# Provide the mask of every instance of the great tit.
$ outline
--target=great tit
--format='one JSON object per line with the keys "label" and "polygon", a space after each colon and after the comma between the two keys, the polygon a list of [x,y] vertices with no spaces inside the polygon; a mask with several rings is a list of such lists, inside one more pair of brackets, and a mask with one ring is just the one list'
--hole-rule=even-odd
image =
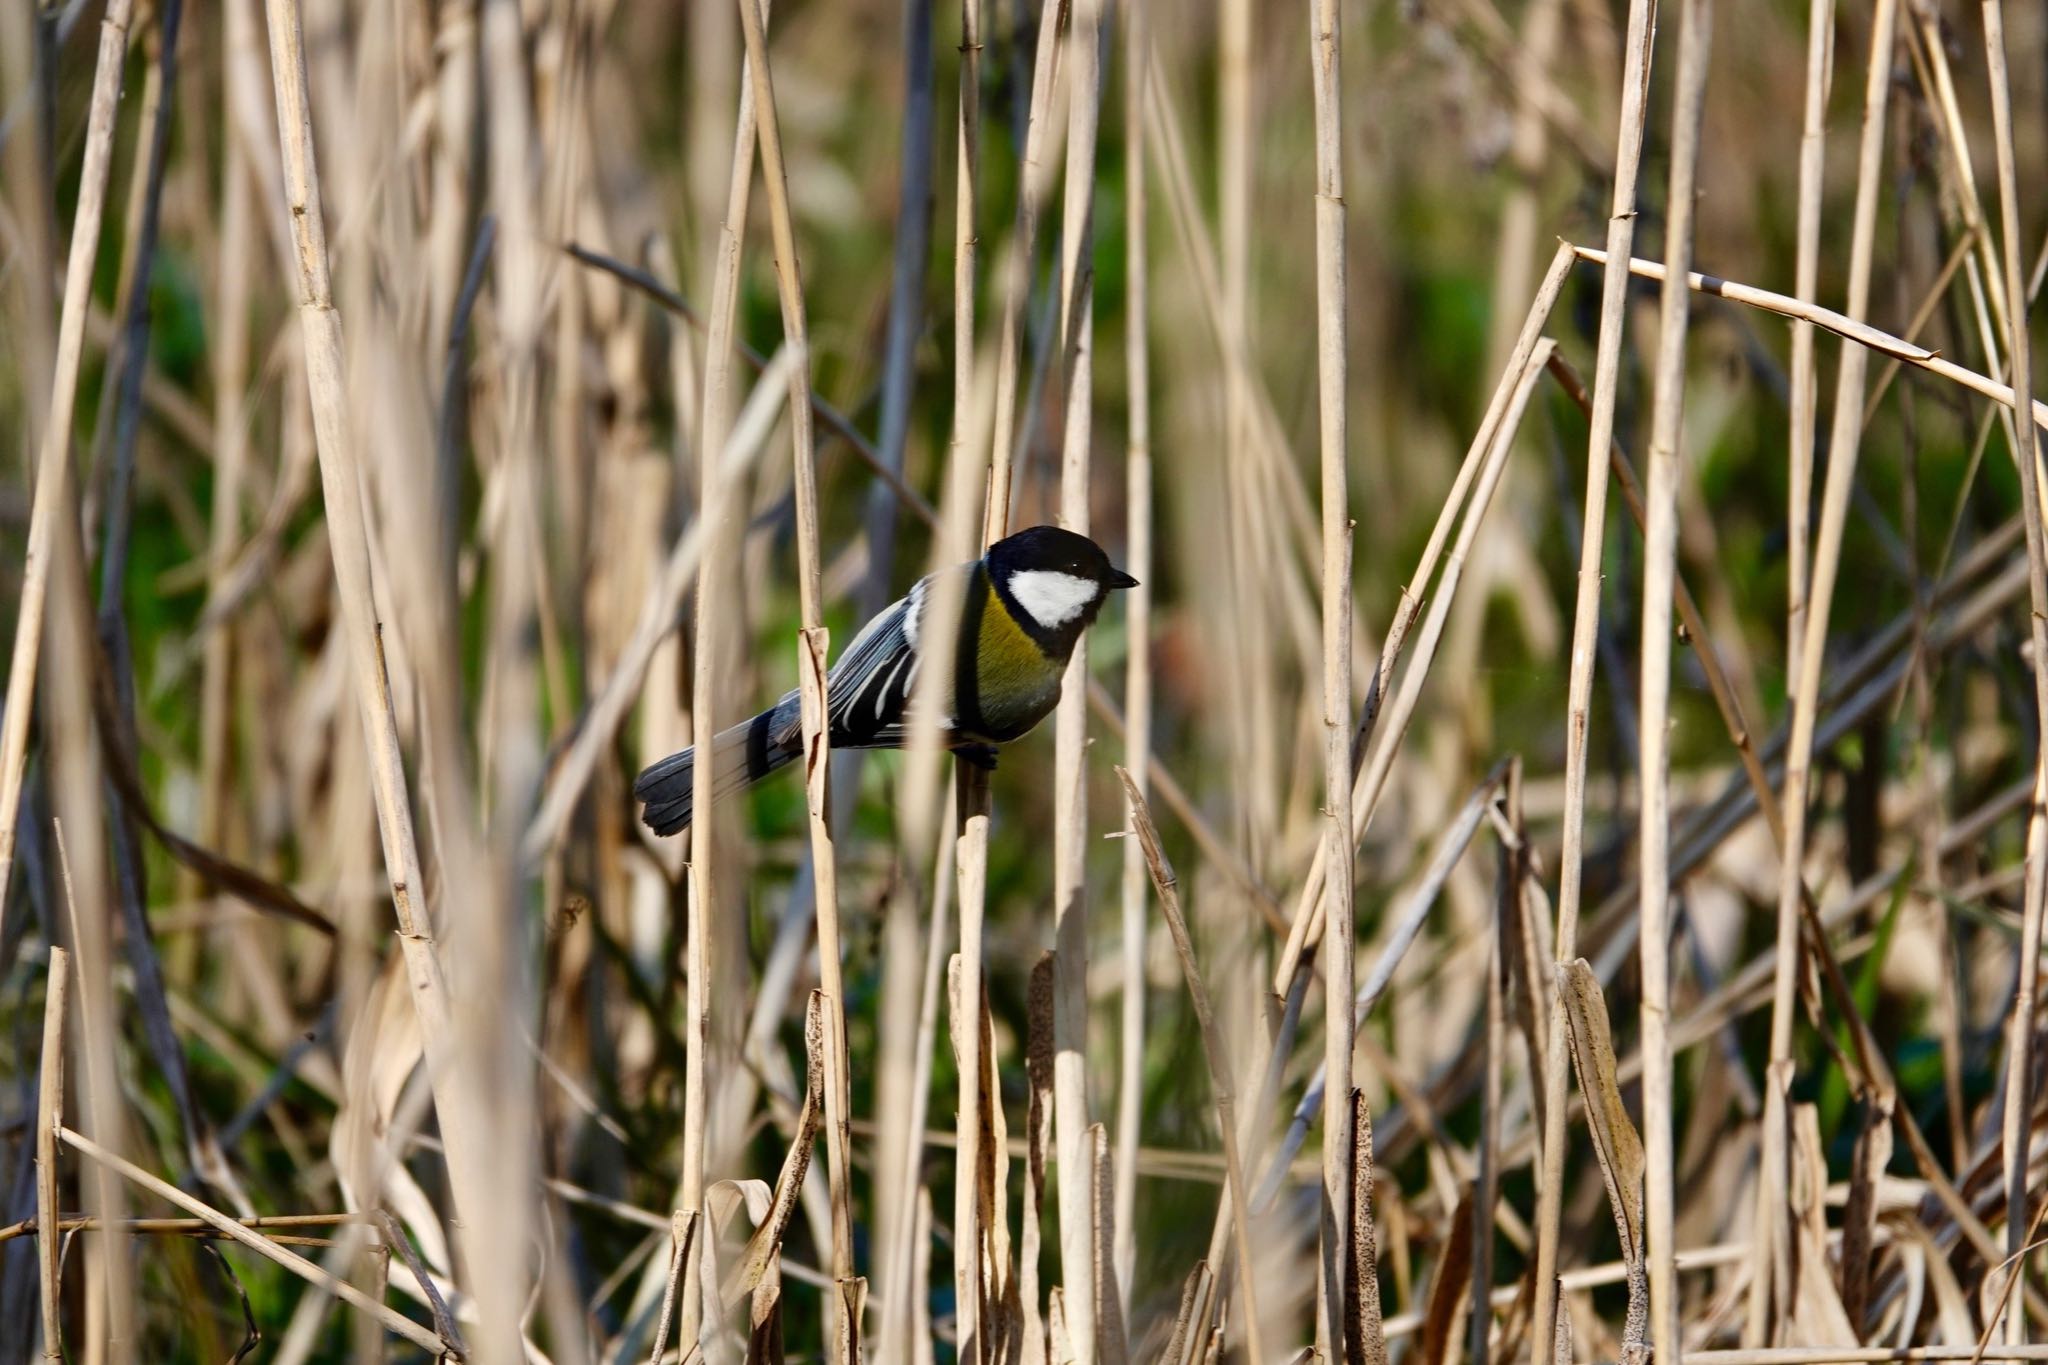
{"label": "great tit", "polygon": [[[1056,707],[1067,663],[1082,632],[1093,623],[1111,590],[1134,587],[1138,581],[1112,565],[1103,549],[1087,537],[1054,526],[1034,526],[994,543],[981,559],[940,572],[966,577],[949,685],[939,702],[944,745],[972,763],[993,768],[996,746],[1023,736]],[[901,748],[912,729],[908,714],[921,665],[927,605],[934,597],[935,573],[864,625],[828,673],[829,742],[833,748]],[[721,796],[745,789],[799,758],[802,747],[799,694],[792,690],[767,710],[714,736],[715,789]],[[691,823],[695,753],[692,747],[658,761],[639,774],[633,792],[644,803],[643,820],[657,835],[673,835]]]}

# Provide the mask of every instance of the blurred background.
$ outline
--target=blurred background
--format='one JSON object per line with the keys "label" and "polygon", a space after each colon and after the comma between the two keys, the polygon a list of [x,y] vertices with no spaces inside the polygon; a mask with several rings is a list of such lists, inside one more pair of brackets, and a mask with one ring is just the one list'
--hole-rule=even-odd
{"label": "blurred background", "polygon": [[[102,226],[83,311],[65,496],[81,535],[58,535],[12,875],[0,913],[0,1361],[36,1359],[34,1185],[46,981],[52,942],[75,947],[73,1085],[97,1141],[230,1215],[330,1214],[299,1249],[419,1325],[518,1309],[528,1358],[645,1358],[663,1315],[681,1167],[690,910],[684,843],[640,829],[629,786],[641,766],[689,742],[699,606],[693,580],[664,592],[671,551],[696,523],[712,316],[746,66],[737,8],[602,0],[303,5],[310,115],[369,566],[424,882],[481,1123],[511,1155],[485,1187],[513,1207],[496,1269],[466,1262],[396,935],[361,679],[338,587],[265,15],[255,0],[142,0],[122,34]],[[1395,0],[1342,6],[1355,716],[1406,588],[1454,595],[1356,869],[1359,975],[1399,964],[1363,1019],[1357,1082],[1374,1116],[1380,1290],[1391,1350],[1428,1363],[1527,1351],[1545,974],[1558,869],[1587,420],[1558,384],[1542,382],[1449,589],[1412,578],[1558,242],[1606,238],[1626,7],[1610,0]],[[1094,174],[1089,517],[1118,564],[1150,527],[1150,629],[1114,606],[1092,633],[1088,665],[1116,708],[1136,654],[1149,672],[1153,801],[1258,1155],[1250,1229],[1264,1356],[1247,1354],[1241,1289],[1222,1311],[1227,1359],[1287,1360],[1307,1340],[1314,1301],[1315,1134],[1278,1144],[1322,1054],[1319,986],[1264,1092],[1276,960],[1323,828],[1314,183],[1306,7],[1205,0],[1111,6]],[[1998,1312],[1985,1257],[1905,1144],[1870,1168],[1870,1113],[1892,1103],[1924,1131],[1929,1160],[2001,1238],[2000,1083],[2017,987],[2026,799],[2040,739],[2028,649],[2020,481],[1992,408],[1909,366],[1871,395],[1826,655],[1806,876],[1895,1093],[1873,1080],[1846,1009],[1808,969],[1792,1096],[1796,1155],[1788,1197],[1820,1258],[1768,1342],[1967,1343]],[[809,332],[826,621],[839,641],[932,565],[963,350],[992,356],[1001,327],[1040,29],[1058,6],[980,0],[974,330],[963,336],[954,302],[962,10],[927,0],[781,0],[767,28]],[[1700,654],[1710,649],[1765,761],[1787,714],[1789,328],[1782,316],[1695,296],[1683,426],[1678,567],[1698,599],[1673,667],[1675,1113],[1689,1344],[1730,1346],[1742,1331],[1778,896],[1778,853],[1743,784]],[[955,1055],[938,986],[956,931],[950,845],[917,831],[898,754],[834,770],[850,1089],[853,1253],[869,1283],[868,1357],[952,1360]],[[1102,713],[1087,758],[1088,1112],[1115,1140],[1116,1298],[1132,1359],[1162,1357],[1224,1186],[1213,1093],[1179,960],[1140,874],[1113,766],[1134,750]],[[2001,373],[1996,180],[1983,32],[1975,4],[1906,0],[1880,58],[1888,85],[1868,321],[1989,376]],[[17,641],[64,266],[88,182],[99,0],[19,1],[0,30],[0,618]],[[799,1126],[807,998],[818,977],[804,789],[792,775],[726,805],[708,1022],[707,1179],[773,1182]],[[68,1240],[60,1300],[73,1360],[425,1359],[422,1348],[269,1260],[225,1242],[85,1230]],[[1794,293],[1809,9],[1790,0],[1723,3],[1714,15],[1693,259],[1709,275]],[[1052,725],[1010,748],[994,776],[988,841],[986,988],[1003,1115],[1015,1151],[998,1192],[1029,1298],[1062,1281],[1051,1203],[1030,1171],[1044,1089],[1032,1066],[1033,967],[1053,944]],[[1609,501],[1589,739],[1581,951],[1593,960],[1632,1108],[1641,535],[1619,495]],[[728,651],[713,673],[727,722],[796,685],[797,513],[785,410],[731,486],[740,512],[707,545]],[[1072,385],[1060,361],[1061,177],[1038,217],[1019,315],[1013,526],[1056,520]],[[1565,1300],[1582,1359],[1621,1351],[1628,1287],[1592,1144],[1574,1119],[1563,1200]],[[1836,6],[1817,300],[1841,308],[1873,7]],[[2048,8],[2007,13],[2022,250],[2033,289],[2048,212]],[[784,338],[767,191],[757,174],[739,243],[732,413]],[[830,1284],[823,1146],[783,1243],[783,1331],[791,1358],[820,1358]],[[1662,259],[1676,7],[1654,41],[1635,254]],[[1622,354],[1615,441],[1641,460],[1657,286],[1635,281]],[[1599,319],[1599,266],[1567,276],[1545,332],[1589,380]],[[105,1219],[172,1211],[66,1152],[58,1202]],[[1134,355],[1143,351],[1150,496],[1132,493]],[[739,1360],[745,1308],[729,1308],[702,1348]],[[1140,989],[1145,1026],[1134,1072],[1123,1061],[1127,998]],[[761,1212],[740,1207],[720,1238],[726,1271]],[[1877,1251],[1842,1249],[1854,1188]],[[608,714],[596,705],[624,659],[635,675]],[[1824,412],[1839,343],[1817,349]],[[642,618],[662,628],[651,654],[633,645]]]}

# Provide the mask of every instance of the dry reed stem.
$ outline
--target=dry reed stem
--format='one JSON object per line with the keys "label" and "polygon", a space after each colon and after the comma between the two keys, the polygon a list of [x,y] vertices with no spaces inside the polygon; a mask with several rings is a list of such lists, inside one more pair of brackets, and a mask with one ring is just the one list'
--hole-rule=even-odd
{"label": "dry reed stem", "polygon": [[[1940,354],[1842,313],[1751,285],[1694,271],[1686,277],[1691,291],[1709,294],[1789,318],[1806,320],[1864,348],[1938,375],[2009,410],[2016,406],[2012,387],[1948,360]],[[1663,264],[1631,257],[1628,270],[1637,277],[1661,282],[1666,277]],[[1571,249],[1579,259],[1604,265],[1608,254],[1598,249],[1574,245]],[[2048,403],[2036,398],[2030,406],[2037,428],[2048,429]]]}
{"label": "dry reed stem", "polygon": [[58,518],[76,516],[70,488],[70,445],[84,341],[84,325],[98,253],[133,0],[110,0],[100,26],[95,70],[87,113],[86,140],[66,264],[49,405],[39,438],[28,540],[4,710],[0,717],[0,929],[5,925],[5,890],[11,880],[27,744],[53,559],[57,557]]}
{"label": "dry reed stem", "polygon": [[1650,1343],[1659,1365],[1679,1365],[1680,1311],[1674,1256],[1676,1211],[1672,1057],[1668,1032],[1670,1009],[1670,854],[1669,719],[1677,544],[1677,502],[1683,429],[1690,292],[1677,283],[1690,266],[1702,115],[1712,31],[1712,0],[1685,0],[1681,12],[1677,84],[1673,104],[1666,256],[1668,276],[1662,297],[1647,478],[1640,690],[1640,845],[1641,1049],[1645,1059],[1643,1100],[1647,1177],[1647,1232],[1650,1296]]}
{"label": "dry reed stem", "polygon": [[[1053,896],[1056,961],[1054,1103],[1059,1180],[1058,1220],[1065,1305],[1078,1365],[1094,1365],[1100,1345],[1093,1274],[1089,1147],[1086,854],[1088,850],[1086,785],[1088,642],[1084,636],[1073,648],[1055,717]],[[1066,391],[1058,521],[1064,528],[1086,535],[1090,532],[1089,497],[1093,399],[1093,218],[1103,16],[1102,0],[1075,0],[1064,59],[1069,90],[1066,175],[1063,198],[1060,337]]]}
{"label": "dry reed stem", "polygon": [[[707,529],[696,598],[691,715],[694,745],[699,755],[709,755],[718,729],[716,711],[731,628],[726,625],[729,590],[739,528],[728,496],[707,453],[724,448],[733,402],[731,373],[744,230],[750,198],[758,113],[753,81],[740,82],[725,214],[718,233],[702,383],[698,517]],[[713,763],[694,765],[689,860],[683,1153],[678,1208],[703,1216],[705,1192],[706,1137],[709,1125],[712,929],[721,909],[715,835]],[[697,1348],[705,1303],[699,1281],[703,1247],[697,1247],[684,1266],[678,1345],[685,1356]]]}
{"label": "dry reed stem", "polygon": [[850,1087],[847,1072],[836,866],[828,806],[830,760],[827,673],[829,635],[822,624],[821,565],[805,307],[771,69],[762,18],[753,0],[738,0],[755,102],[763,174],[769,205],[786,348],[794,355],[789,382],[802,634],[799,643],[806,786],[824,1014],[826,1145],[832,1213],[832,1271],[839,1288],[833,1295],[833,1358],[849,1364],[858,1358],[859,1323],[850,1310],[849,1297],[857,1295],[852,1245],[849,1134]]}
{"label": "dry reed stem", "polygon": [[[1148,791],[1152,702],[1151,650],[1152,480],[1149,325],[1149,208],[1147,195],[1145,85],[1150,49],[1143,4],[1130,2],[1123,7],[1123,92],[1126,260],[1125,314],[1127,415],[1125,568],[1138,584],[1126,592],[1127,649],[1124,698],[1123,764],[1140,798]],[[1129,838],[1122,844],[1120,949],[1122,962],[1118,1097],[1116,1121],[1115,1268],[1122,1315],[1129,1322],[1136,1257],[1136,1191],[1138,1152],[1142,1135],[1145,1038],[1146,869],[1141,848]]]}
{"label": "dry reed stem", "polygon": [[[1772,1066],[1791,1059],[1807,819],[1808,781],[1821,669],[1861,431],[1861,406],[1869,351],[1861,346],[1845,346],[1838,374],[1820,526],[1808,579],[1811,595],[1799,650],[1781,809],[1786,827],[1780,866],[1775,983],[1769,1053]],[[1867,315],[1897,0],[1877,0],[1866,79],[1848,289],[1848,314],[1858,318]],[[1771,1258],[1782,1255],[1787,1228],[1778,1208],[1789,1177],[1782,1092],[1775,1085],[1766,1089],[1763,1123],[1763,1176],[1758,1185],[1756,1254],[1751,1266],[1749,1329],[1750,1344],[1762,1344],[1769,1306]],[[1683,261],[1671,263],[1673,282]]]}
{"label": "dry reed stem", "polygon": [[1038,216],[1050,187],[1051,153],[1063,130],[1054,95],[1064,82],[1062,33],[1065,27],[1069,0],[1049,0],[1040,14],[1027,118],[1018,173],[1021,186],[1008,262],[996,282],[1003,301],[997,341],[994,422],[984,516],[984,543],[992,543],[1008,533],[1015,448],[1016,399],[1023,313],[1035,253]]}
{"label": "dry reed stem", "polygon": [[[1791,325],[1788,523],[1788,672],[1798,673],[1797,651],[1804,627],[1817,399],[1813,323],[1797,319]],[[1803,118],[1798,171],[1798,200],[1795,258],[1795,295],[1806,302],[1817,302],[1825,143],[1826,108],[1832,81],[1835,0],[1810,0]]]}
{"label": "dry reed stem", "polygon": [[423,901],[425,890],[372,588],[361,470],[351,428],[343,368],[341,327],[330,284],[325,223],[308,105],[305,48],[299,7],[295,0],[266,0],[272,74],[296,267],[302,338],[331,555],[370,765],[378,823],[408,986],[416,1009],[443,1138],[458,1224],[464,1211],[498,1195],[477,1185],[476,1146],[467,1105],[457,1102],[455,1054],[447,982]]}
{"label": "dry reed stem", "polygon": [[1351,849],[1351,525],[1348,511],[1346,270],[1341,127],[1341,30],[1338,0],[1317,0],[1310,15],[1310,61],[1315,108],[1316,179],[1315,190],[1318,385],[1321,447],[1322,575],[1322,694],[1326,951],[1325,1090],[1317,1345],[1335,1360],[1351,1357],[1349,1309],[1356,1292],[1353,1282],[1353,1014],[1355,909]]}
{"label": "dry reed stem", "polygon": [[41,1299],[43,1358],[55,1365],[63,1361],[61,1318],[61,1243],[59,1235],[59,1173],[57,1163],[58,1132],[62,1128],[64,1105],[64,1032],[70,953],[60,946],[51,945],[47,970],[35,1142],[38,1259]]}
{"label": "dry reed stem", "polygon": [[[1523,385],[1543,366],[1533,360],[1540,346],[1546,356],[1552,346],[1540,336],[1570,270],[1562,243],[1531,303],[1506,370],[1499,379],[1491,403],[1465,454],[1414,572],[1409,579],[1380,663],[1381,696],[1391,675],[1397,643],[1404,640],[1461,512],[1466,512],[1469,527],[1475,480],[1485,485],[1484,473],[1497,452],[1504,460],[1501,432],[1513,433],[1520,415],[1508,416]],[[1432,632],[1426,622],[1422,656],[1410,665],[1391,714],[1392,734],[1369,750],[1370,764],[1359,763],[1352,790],[1351,847],[1361,840],[1409,720],[1457,581],[1448,569],[1431,602]],[[1293,912],[1287,939],[1271,981],[1274,995],[1285,997],[1308,947],[1320,940],[1323,896],[1328,854],[1320,842]],[[1459,542],[1469,549],[1469,531]],[[1379,719],[1368,702],[1368,713]]]}
{"label": "dry reed stem", "polygon": [[[1594,404],[1589,426],[1586,484],[1567,693],[1565,769],[1566,798],[1561,841],[1554,961],[1560,965],[1575,959],[1583,881],[1587,748],[1603,577],[1608,460],[1618,396],[1620,360],[1626,320],[1628,273],[1618,266],[1603,271],[1600,324],[1596,344]],[[1554,1009],[1548,1019],[1544,1067],[1543,1136],[1537,1192],[1537,1244],[1534,1270],[1531,1336],[1532,1365],[1551,1365],[1557,1327],[1557,1271],[1567,1131],[1564,1112],[1568,1084],[1564,1019]],[[1610,258],[1623,261],[1631,253],[1654,35],[1655,0],[1630,0],[1612,194],[1606,237]]]}
{"label": "dry reed stem", "polygon": [[[2011,1007],[2003,1095],[2002,1167],[2006,1204],[2006,1252],[2014,1261],[2006,1276],[2005,1292],[2024,1276],[2030,1194],[2027,1175],[2034,1103],[2032,1064],[2044,896],[2048,885],[2048,745],[2036,754],[2036,779],[2026,838],[2026,871],[2016,993]],[[1983,0],[1982,8],[1999,183],[2005,291],[2009,299],[2025,300],[2019,234],[2018,176],[2013,139],[2012,108],[2001,0]],[[2036,478],[2038,435],[2032,423],[2018,421],[2011,426],[2026,535],[2030,605],[2029,620],[2038,725],[2048,728],[2048,549],[2044,549],[2041,496]],[[2010,309],[2009,358],[2015,408],[2024,412],[2032,400],[2031,345],[2025,306]],[[2024,1301],[2013,1295],[2006,1320],[2005,1343],[2024,1344],[2027,1332]]]}
{"label": "dry reed stem", "polygon": [[70,1128],[61,1126],[56,1132],[62,1143],[147,1191],[183,1209],[227,1237],[242,1244],[313,1285],[371,1316],[388,1330],[437,1355],[455,1353],[453,1344],[256,1230],[224,1214]]}
{"label": "dry reed stem", "polygon": [[[672,629],[685,595],[696,581],[702,561],[706,531],[702,518],[691,522],[675,542],[642,603],[631,637],[580,721],[570,745],[558,763],[526,832],[522,847],[524,860],[535,866],[565,835],[582,794],[616,739],[618,730],[637,699],[656,650]],[[794,354],[785,347],[772,358],[726,439],[721,456],[709,462],[724,497],[731,495],[754,465],[780,413]]]}
{"label": "dry reed stem", "polygon": [[[1118,766],[1115,771],[1125,790],[1132,827],[1176,951],[1197,1020],[1201,1044],[1217,1106],[1227,1174],[1224,1198],[1234,1233],[1246,1323],[1246,1347],[1253,1362],[1260,1361],[1263,1342],[1257,1309],[1255,1265],[1252,1256],[1247,1213],[1249,1193],[1244,1187],[1236,1125],[1232,1120],[1235,1095],[1228,1049],[1215,1016],[1180,904],[1177,879],[1166,857],[1145,799],[1128,769]],[[1340,1325],[1333,1340],[1342,1343],[1345,1333]],[[1346,1179],[1349,1192],[1350,1169],[1347,1162]]]}

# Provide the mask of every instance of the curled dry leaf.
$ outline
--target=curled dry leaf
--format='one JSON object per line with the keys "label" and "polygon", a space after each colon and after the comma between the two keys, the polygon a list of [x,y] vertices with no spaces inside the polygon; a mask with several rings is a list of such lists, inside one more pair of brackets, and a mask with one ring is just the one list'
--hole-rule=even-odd
{"label": "curled dry leaf", "polygon": [[773,1191],[762,1180],[719,1181],[708,1191],[708,1201],[718,1228],[723,1229],[736,1203],[743,1199],[756,1229],[737,1264],[720,1288],[721,1299],[729,1306],[758,1289],[772,1272],[779,1282],[779,1258],[782,1242],[808,1170],[821,1117],[823,1086],[823,1052],[822,993],[812,991],[806,1018],[807,1072],[805,1090],[794,1135]]}
{"label": "curled dry leaf", "polygon": [[1590,965],[1582,957],[1557,968],[1558,1001],[1564,1009],[1574,1067],[1584,1096],[1588,1125],[1614,1215],[1628,1282],[1628,1305],[1622,1352],[1624,1365],[1640,1365],[1648,1356],[1647,1338],[1648,1292],[1643,1236],[1643,1194],[1644,1156],[1640,1138],[1622,1100],[1605,999]]}

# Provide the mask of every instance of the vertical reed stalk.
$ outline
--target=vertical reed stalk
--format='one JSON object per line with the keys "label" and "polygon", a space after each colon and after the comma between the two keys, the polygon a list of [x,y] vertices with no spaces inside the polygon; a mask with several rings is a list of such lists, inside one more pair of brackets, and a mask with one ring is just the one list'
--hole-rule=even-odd
{"label": "vertical reed stalk", "polygon": [[1353,1295],[1353,1069],[1354,917],[1351,845],[1351,528],[1348,508],[1346,266],[1342,136],[1341,27],[1338,0],[1315,0],[1310,13],[1310,61],[1315,112],[1315,216],[1322,543],[1322,753],[1324,773],[1323,843],[1325,850],[1326,984],[1322,1182],[1317,1344],[1329,1360],[1352,1360],[1358,1345],[1347,1340],[1347,1310]]}
{"label": "vertical reed stalk", "polygon": [[85,145],[66,265],[47,418],[40,432],[27,549],[4,710],[0,715],[0,931],[5,925],[4,893],[11,877],[30,722],[59,517],[76,516],[71,493],[70,446],[92,282],[98,255],[133,0],[110,0],[100,26],[95,72],[88,106]]}
{"label": "vertical reed stalk", "polygon": [[408,985],[416,1009],[444,1144],[458,1223],[483,1201],[503,1196],[479,1183],[472,1114],[460,1100],[447,984],[430,917],[381,640],[381,627],[372,591],[362,474],[352,431],[343,369],[341,320],[332,296],[325,222],[310,118],[303,28],[297,0],[266,0],[272,75],[295,263],[301,330],[328,537],[363,731],[368,747],[378,824]]}
{"label": "vertical reed stalk", "polygon": [[70,955],[66,949],[52,944],[46,981],[35,1140],[37,1222],[36,1227],[42,1325],[43,1359],[53,1365],[63,1365],[61,1282],[57,1134],[64,1121],[64,1034]]}
{"label": "vertical reed stalk", "polygon": [[[1141,800],[1148,791],[1152,706],[1151,650],[1152,478],[1148,275],[1145,84],[1150,54],[1144,0],[1134,0],[1123,7],[1123,91],[1126,263],[1125,325],[1127,410],[1126,569],[1139,583],[1126,594],[1127,638],[1124,708],[1124,765]],[[1123,1319],[1130,1322],[1132,1278],[1135,1270],[1137,1161],[1142,1129],[1145,1043],[1146,870],[1141,847],[1128,837],[1122,844],[1120,1069],[1116,1126],[1115,1263]]]}
{"label": "vertical reed stalk", "polygon": [[[2011,1014],[2004,1084],[2002,1167],[2006,1199],[2006,1252],[2012,1260],[2007,1291],[2025,1275],[2029,1236],[2028,1166],[2034,1104],[2032,1058],[2039,979],[2044,894],[2048,894],[2048,746],[2048,550],[2044,550],[2041,500],[2036,478],[2039,432],[2031,421],[2012,422],[2027,548],[2032,656],[2041,751],[2036,755],[2036,778],[2028,823],[2018,983]],[[2006,297],[2016,302],[2010,310],[2009,371],[2017,412],[2029,412],[2032,400],[2031,351],[2021,253],[2018,190],[2011,98],[2001,0],[1983,0],[1982,11],[2000,193],[2000,225]],[[2027,1342],[2025,1296],[2010,1293],[2005,1320],[2005,1343],[2016,1345]]]}
{"label": "vertical reed stalk", "polygon": [[[1767,1077],[1782,1074],[1791,1060],[1800,951],[1799,928],[1806,844],[1809,770],[1814,743],[1821,672],[1843,537],[1857,462],[1868,351],[1863,345],[1845,345],[1837,379],[1820,524],[1809,573],[1804,635],[1799,644],[1781,807],[1785,831],[1780,869],[1774,987]],[[1867,68],[1849,270],[1847,313],[1859,321],[1867,317],[1897,1],[1876,0]],[[1763,1121],[1763,1176],[1758,1185],[1758,1213],[1751,1269],[1749,1328],[1757,1338],[1770,1318],[1771,1266],[1790,1227],[1780,1216],[1789,1168],[1786,1147],[1788,1126],[1782,1086],[1774,1082],[1766,1087]]]}
{"label": "vertical reed stalk", "polygon": [[[1093,1268],[1087,1068],[1088,1028],[1086,855],[1088,850],[1086,782],[1088,647],[1085,637],[1074,646],[1056,713],[1054,893],[1056,957],[1054,1107],[1059,1185],[1059,1228],[1067,1322],[1079,1365],[1094,1365],[1098,1348]],[[1066,57],[1070,96],[1062,230],[1061,325],[1066,407],[1059,504],[1060,525],[1088,535],[1093,393],[1093,208],[1103,14],[1101,0],[1075,0]]]}
{"label": "vertical reed stalk", "polygon": [[1681,14],[1667,211],[1666,284],[1663,288],[1648,458],[1640,693],[1640,942],[1642,970],[1641,1037],[1647,1197],[1646,1214],[1650,1293],[1650,1340],[1658,1365],[1678,1365],[1681,1343],[1674,1242],[1676,1217],[1673,1062],[1670,1038],[1670,844],[1669,723],[1677,545],[1677,498],[1681,469],[1690,291],[1683,281],[1690,267],[1701,126],[1712,32],[1712,0],[1684,0]]}
{"label": "vertical reed stalk", "polygon": [[[1817,426],[1814,328],[1810,322],[1796,321],[1791,325],[1788,529],[1788,675],[1796,676],[1806,611],[1813,462]],[[1835,0],[1810,0],[1804,111],[1799,160],[1795,282],[1795,296],[1810,302],[1817,299],[1820,231],[1823,204],[1826,108],[1832,80]]]}
{"label": "vertical reed stalk", "polygon": [[[1585,467],[1586,484],[1568,680],[1565,752],[1565,790],[1554,959],[1559,966],[1575,960],[1583,887],[1584,835],[1591,696],[1598,645],[1604,557],[1608,458],[1615,423],[1629,278],[1627,260],[1632,250],[1654,31],[1655,0],[1630,0],[1614,177],[1607,229],[1608,264],[1603,271],[1593,399]],[[1538,1192],[1535,1275],[1531,1335],[1532,1365],[1551,1365],[1556,1335],[1558,1258],[1568,1129],[1565,1114],[1569,1080],[1568,1039],[1563,1011],[1552,1008],[1546,1024],[1541,1164]]]}
{"label": "vertical reed stalk", "polygon": [[800,670],[805,696],[803,715],[807,793],[825,1022],[825,1093],[827,1164],[832,1206],[833,1336],[832,1358],[848,1365],[857,1360],[859,1328],[851,1227],[850,1119],[836,869],[828,807],[829,717],[825,679],[830,637],[822,623],[821,568],[806,316],[771,70],[762,18],[753,0],[738,0],[755,104],[764,180],[768,196],[786,345],[792,354],[789,418],[792,432],[801,619]]}

